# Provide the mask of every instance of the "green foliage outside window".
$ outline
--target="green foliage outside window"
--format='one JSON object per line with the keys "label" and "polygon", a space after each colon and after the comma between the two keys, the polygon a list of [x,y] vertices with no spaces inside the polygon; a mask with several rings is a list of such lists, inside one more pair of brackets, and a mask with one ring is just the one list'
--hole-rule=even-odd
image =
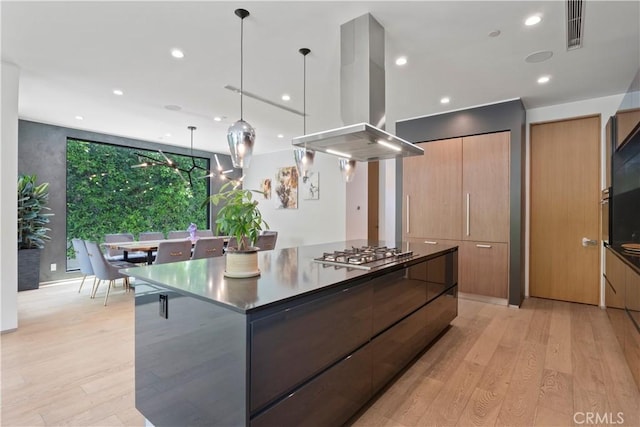
{"label": "green foliage outside window", "polygon": [[[209,229],[208,208],[201,208],[209,196],[208,179],[199,179],[205,172],[197,169],[192,174],[193,187],[186,183],[175,170],[164,166],[156,166],[144,168],[130,168],[142,162],[134,153],[142,153],[162,161],[162,156],[157,152],[126,147],[68,139],[67,144],[67,240],[74,238],[103,242],[105,234],[127,232],[137,237],[140,232],[159,231],[186,230],[192,221],[200,229]],[[191,157],[167,153],[168,157],[182,168],[188,170],[192,165]],[[195,157],[196,165],[209,169],[208,159]],[[68,257],[73,257],[72,249],[68,249]],[[183,177],[188,181],[188,177],[183,173]]]}

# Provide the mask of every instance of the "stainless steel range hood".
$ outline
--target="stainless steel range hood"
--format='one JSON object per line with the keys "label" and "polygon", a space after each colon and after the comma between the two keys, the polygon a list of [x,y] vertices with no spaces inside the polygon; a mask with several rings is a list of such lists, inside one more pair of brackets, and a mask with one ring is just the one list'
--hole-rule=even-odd
{"label": "stainless steel range hood", "polygon": [[293,145],[358,161],[367,162],[419,155],[424,154],[423,149],[409,142],[366,123],[361,123],[338,128],[297,137],[292,140]]}
{"label": "stainless steel range hood", "polygon": [[301,136],[292,140],[293,145],[357,161],[368,162],[423,154],[423,150],[407,141],[384,131],[386,118],[385,109],[385,69],[384,50],[385,42],[384,29],[371,14],[367,13],[340,26],[340,102],[340,113],[344,127]]}

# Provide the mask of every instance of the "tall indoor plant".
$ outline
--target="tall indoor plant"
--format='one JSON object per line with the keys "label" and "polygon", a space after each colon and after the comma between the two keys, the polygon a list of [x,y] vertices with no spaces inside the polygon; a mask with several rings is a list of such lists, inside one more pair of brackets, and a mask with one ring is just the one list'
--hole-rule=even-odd
{"label": "tall indoor plant", "polygon": [[252,193],[262,193],[257,190],[250,190],[239,188],[239,183],[231,181],[222,186],[219,193],[210,196],[208,200],[215,205],[224,204],[217,213],[216,222],[217,234],[224,234],[235,238],[238,244],[238,248],[228,248],[226,255],[226,266],[225,275],[229,277],[252,277],[260,274],[257,263],[257,250],[254,246],[263,227],[268,228],[268,224],[263,219],[257,201],[253,199]]}
{"label": "tall indoor plant", "polygon": [[51,209],[47,206],[49,195],[49,183],[36,184],[37,175],[20,175],[18,179],[17,191],[18,251],[18,290],[38,289],[39,285],[40,257],[41,250],[50,238],[46,233],[51,230],[47,226],[49,219],[53,214],[44,212]]}

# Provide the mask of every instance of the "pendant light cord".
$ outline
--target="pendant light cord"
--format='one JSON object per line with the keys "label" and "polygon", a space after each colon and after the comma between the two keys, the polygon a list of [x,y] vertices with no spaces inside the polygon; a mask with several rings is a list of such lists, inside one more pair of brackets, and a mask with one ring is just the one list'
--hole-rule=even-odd
{"label": "pendant light cord", "polygon": [[306,135],[306,55],[303,55],[303,135]]}
{"label": "pendant light cord", "polygon": [[240,62],[240,69],[241,67],[240,74],[241,78],[240,87],[240,107],[241,113],[240,120],[243,120],[243,28],[244,18],[241,18],[241,38],[240,43],[241,41],[240,51],[241,55]]}

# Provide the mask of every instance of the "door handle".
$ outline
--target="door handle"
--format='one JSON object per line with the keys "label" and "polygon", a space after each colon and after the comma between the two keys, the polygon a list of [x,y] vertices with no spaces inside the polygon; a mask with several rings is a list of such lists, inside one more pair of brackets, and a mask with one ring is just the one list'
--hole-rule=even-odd
{"label": "door handle", "polygon": [[582,245],[583,247],[592,246],[597,246],[598,243],[597,240],[594,240],[583,237],[582,240]]}

